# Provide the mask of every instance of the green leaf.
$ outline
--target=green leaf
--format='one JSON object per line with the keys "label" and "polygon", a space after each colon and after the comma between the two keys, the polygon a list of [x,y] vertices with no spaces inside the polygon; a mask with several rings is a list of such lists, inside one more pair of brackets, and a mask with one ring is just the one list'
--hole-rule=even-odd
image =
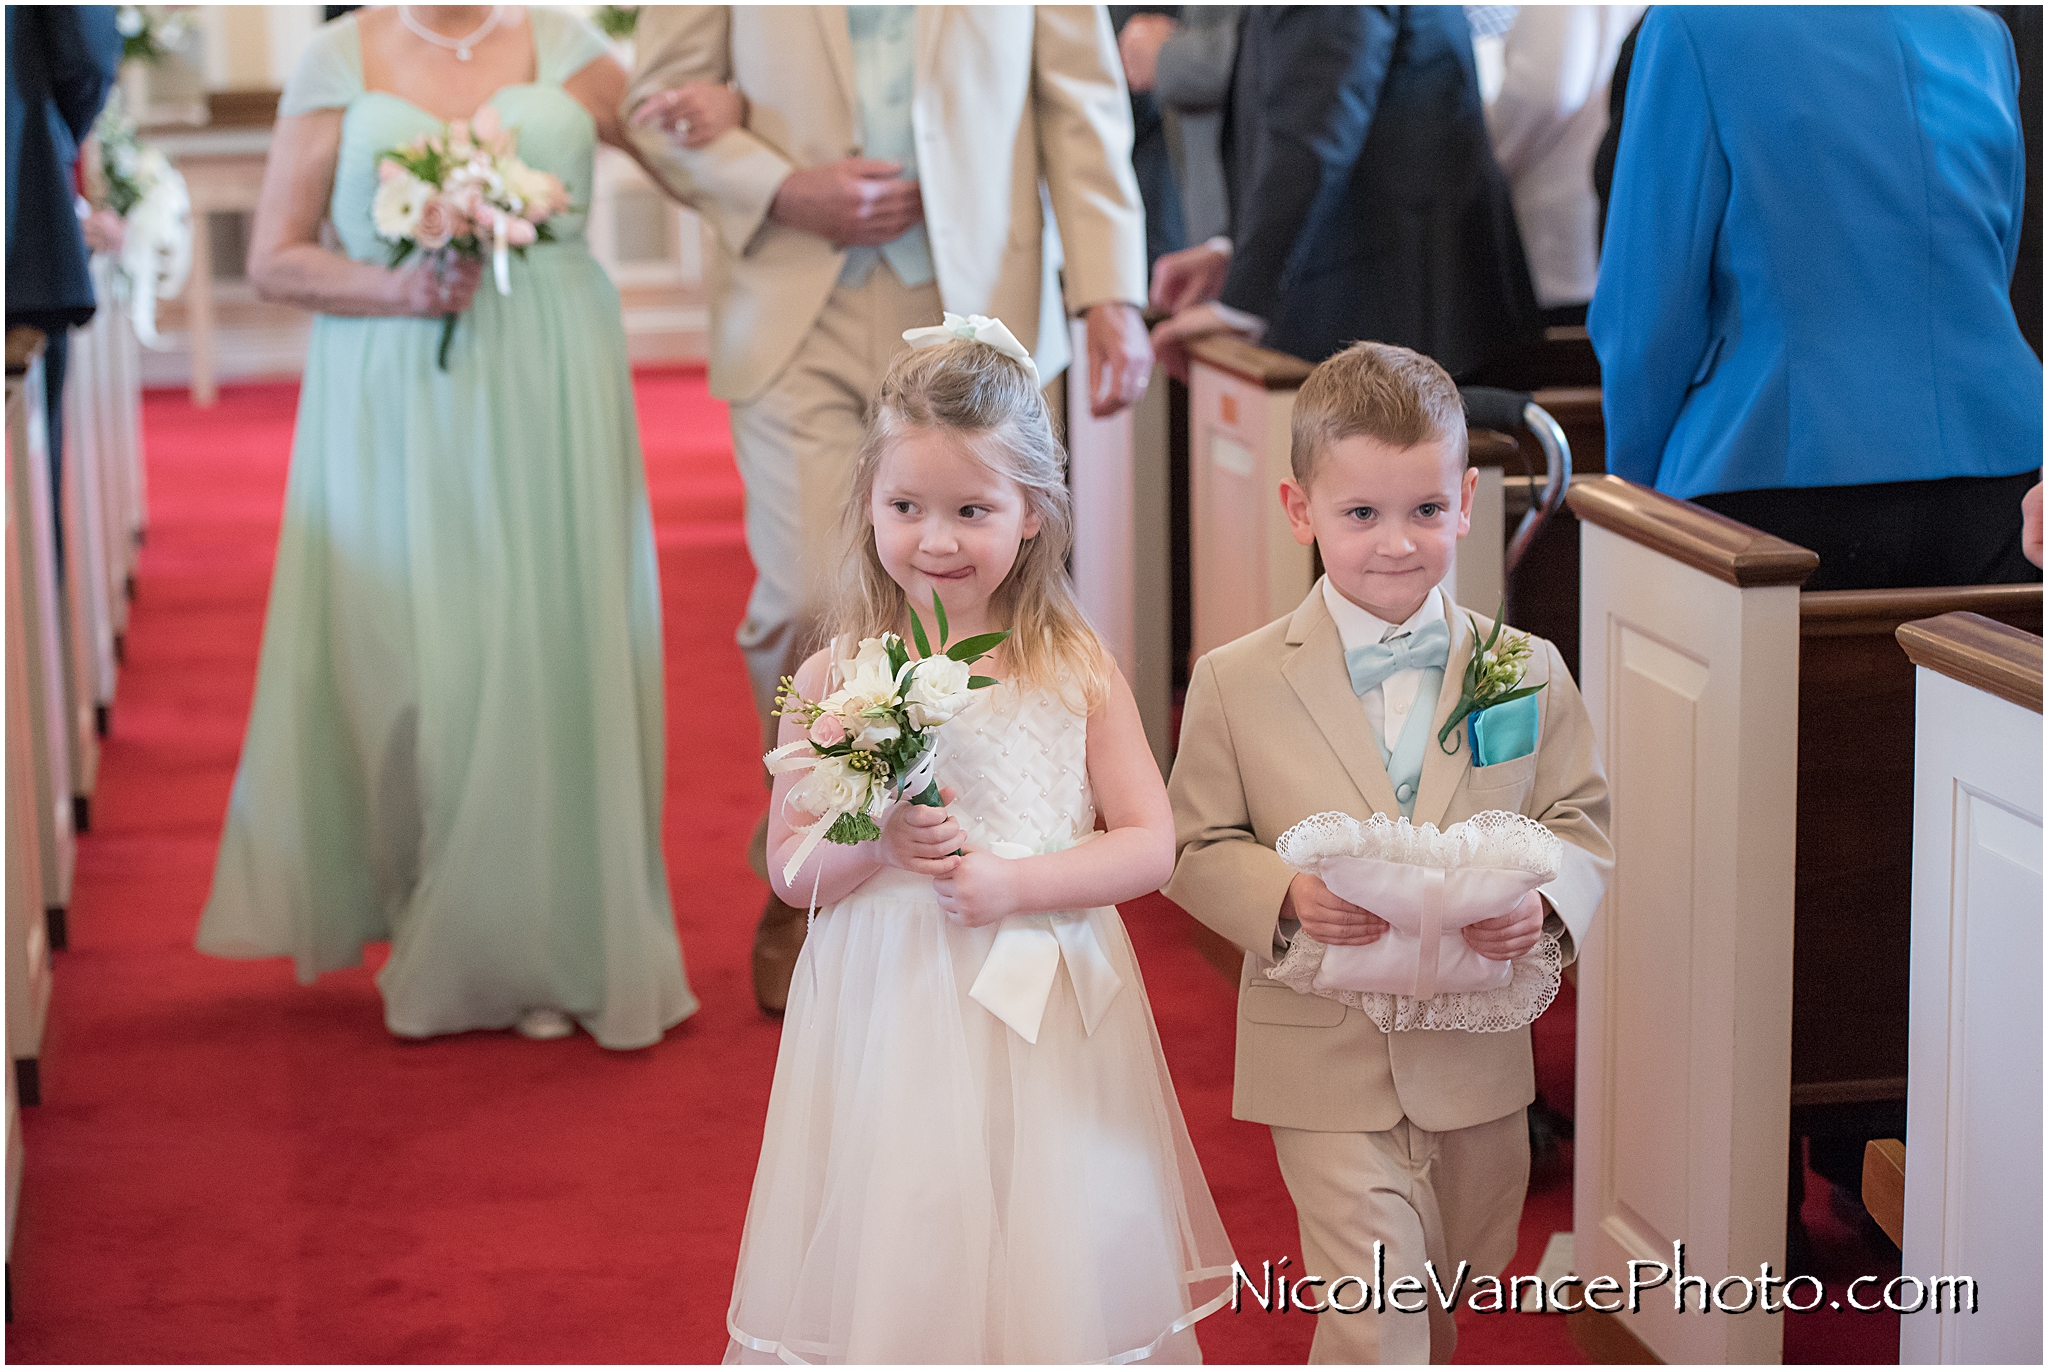
{"label": "green leaf", "polygon": [[968,689],[979,689],[991,687],[999,683],[996,678],[985,676],[971,675],[968,682]]}
{"label": "green leaf", "polygon": [[851,845],[881,837],[881,830],[865,812],[857,811],[839,816],[825,834],[826,840],[843,845]]}
{"label": "green leaf", "polygon": [[914,606],[905,605],[912,619],[912,631],[920,656],[928,657],[932,654],[928,639],[921,621]]}
{"label": "green leaf", "polygon": [[945,654],[957,662],[972,662],[1001,644],[1009,635],[1009,631],[997,631],[974,636],[953,645]]}
{"label": "green leaf", "polygon": [[887,639],[886,652],[889,662],[892,679],[898,677],[909,660],[908,650],[903,646],[900,638],[890,635]]}
{"label": "green leaf", "polygon": [[[1438,734],[1438,741],[1441,747],[1457,727],[1474,708],[1469,701],[1461,701],[1459,705],[1455,708]],[[1454,752],[1455,748],[1445,747],[1446,754]]]}
{"label": "green leaf", "polygon": [[934,590],[933,605],[939,636],[939,646],[943,651],[949,637],[949,625],[945,609],[938,593]]}
{"label": "green leaf", "polygon": [[1532,686],[1527,686],[1507,692],[1497,697],[1489,699],[1475,706],[1476,710],[1487,709],[1532,695],[1544,688],[1543,683]]}

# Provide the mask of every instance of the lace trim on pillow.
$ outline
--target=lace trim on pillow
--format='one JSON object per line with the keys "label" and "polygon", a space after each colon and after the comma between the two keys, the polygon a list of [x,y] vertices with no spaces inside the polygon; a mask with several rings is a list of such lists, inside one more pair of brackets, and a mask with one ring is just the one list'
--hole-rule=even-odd
{"label": "lace trim on pillow", "polygon": [[1332,857],[1366,858],[1441,869],[1470,868],[1517,869],[1555,879],[1563,858],[1563,840],[1527,815],[1489,809],[1439,831],[1432,822],[1415,827],[1405,819],[1376,813],[1364,823],[1342,812],[1322,812],[1304,819],[1283,833],[1274,846],[1282,859],[1298,870],[1312,870],[1321,860]]}
{"label": "lace trim on pillow", "polygon": [[1372,991],[1320,989],[1313,985],[1327,947],[1304,933],[1296,933],[1283,960],[1265,971],[1266,976],[1299,992],[1328,998],[1364,1012],[1382,1031],[1453,1030],[1481,1033],[1506,1032],[1530,1025],[1552,1002],[1558,990],[1564,961],[1560,936],[1546,929],[1533,950],[1512,962],[1511,983],[1496,990],[1442,993],[1427,999]]}

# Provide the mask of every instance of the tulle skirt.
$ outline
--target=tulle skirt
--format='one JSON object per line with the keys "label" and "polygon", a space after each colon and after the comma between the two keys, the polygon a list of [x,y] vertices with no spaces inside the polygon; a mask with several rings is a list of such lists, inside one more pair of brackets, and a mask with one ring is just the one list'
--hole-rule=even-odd
{"label": "tulle skirt", "polygon": [[967,996],[997,931],[961,928],[947,921],[926,878],[886,869],[818,918],[796,967],[729,1315],[729,1362],[1117,1362],[1200,1359],[1192,1325],[1227,1299],[1233,1255],[1185,1128],[1128,937],[1113,907],[1089,913],[1096,936],[1123,984],[1090,1035],[1063,966],[1034,1046]]}

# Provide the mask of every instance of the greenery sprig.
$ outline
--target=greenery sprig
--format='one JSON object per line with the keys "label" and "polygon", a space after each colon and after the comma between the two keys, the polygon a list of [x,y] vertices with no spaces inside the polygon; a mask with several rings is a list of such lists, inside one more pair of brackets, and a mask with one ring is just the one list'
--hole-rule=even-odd
{"label": "greenery sprig", "polygon": [[[1528,635],[1517,633],[1502,642],[1504,599],[1491,632],[1475,649],[1465,670],[1460,699],[1438,735],[1439,745],[1446,754],[1455,754],[1456,746],[1447,745],[1455,730],[1472,714],[1537,693],[1544,685],[1521,686],[1533,649]],[[1468,615],[1474,637],[1478,638],[1477,620]]]}

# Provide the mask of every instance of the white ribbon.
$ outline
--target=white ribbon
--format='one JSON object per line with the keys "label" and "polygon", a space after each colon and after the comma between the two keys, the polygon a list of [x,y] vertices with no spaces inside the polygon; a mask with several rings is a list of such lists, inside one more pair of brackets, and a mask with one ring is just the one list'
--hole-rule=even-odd
{"label": "white ribbon", "polygon": [[[995,941],[968,995],[1034,1046],[1063,958],[1082,1013],[1084,1029],[1090,1035],[1124,985],[1100,942],[1088,910],[1010,915],[1001,921]],[[1013,860],[1063,849],[1076,843],[1050,842],[1034,848],[1019,843],[998,841],[985,844],[990,853]],[[1081,841],[1095,837],[1091,831]]]}
{"label": "white ribbon", "polygon": [[497,290],[501,296],[510,296],[508,236],[508,216],[501,210],[493,209],[493,233],[492,267]]}
{"label": "white ribbon", "polygon": [[960,340],[976,342],[989,347],[1021,363],[1030,373],[1035,383],[1039,373],[1031,355],[1000,320],[979,314],[962,316],[946,310],[941,325],[906,330],[901,336],[914,350]]}

